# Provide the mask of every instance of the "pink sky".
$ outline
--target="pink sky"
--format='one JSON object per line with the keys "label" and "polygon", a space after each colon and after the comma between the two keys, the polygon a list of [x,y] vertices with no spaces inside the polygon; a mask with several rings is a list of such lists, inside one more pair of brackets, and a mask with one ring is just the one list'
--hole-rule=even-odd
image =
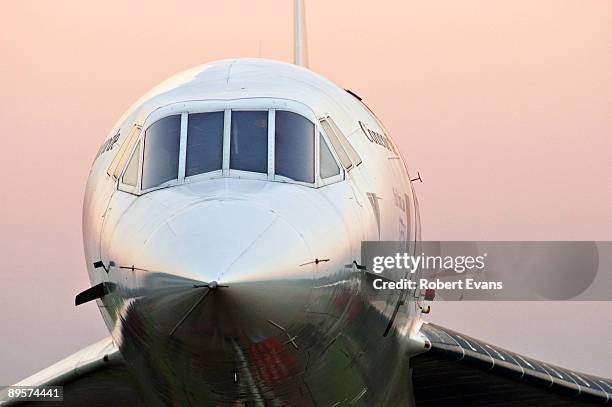
{"label": "pink sky", "polygon": [[[612,240],[612,159],[612,3],[607,1],[386,1],[380,2],[307,0],[307,12],[311,68],[361,95],[383,120],[415,171],[419,170],[426,183],[415,185],[421,204],[424,239],[466,239],[569,239]],[[1,230],[0,325],[5,333],[0,340],[0,384],[8,384],[107,334],[94,304],[77,309],[72,306],[74,295],[88,286],[82,251],[80,228],[82,195],[90,163],[112,125],[129,105],[154,85],[176,72],[211,60],[242,56],[259,56],[290,61],[292,53],[291,1],[282,0],[203,2],[143,2],[22,1],[0,3],[0,134],[4,145],[0,157],[3,191],[0,201]],[[435,307],[432,320],[514,350],[581,370],[611,376],[612,304],[474,304],[445,303]],[[582,345],[586,330],[589,342],[606,348],[596,352]]]}

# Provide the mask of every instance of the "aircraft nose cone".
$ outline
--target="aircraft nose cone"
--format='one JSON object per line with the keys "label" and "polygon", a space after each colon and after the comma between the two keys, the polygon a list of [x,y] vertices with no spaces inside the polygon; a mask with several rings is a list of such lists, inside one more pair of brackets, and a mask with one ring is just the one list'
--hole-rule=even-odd
{"label": "aircraft nose cone", "polygon": [[[190,282],[195,294],[190,294],[192,306],[185,305],[176,315],[177,324],[170,331],[177,335],[199,332],[199,338],[203,335],[237,338],[252,341],[280,334],[305,312],[312,292],[314,266],[310,262],[314,259],[301,235],[290,222],[273,212],[245,201],[214,201],[199,203],[183,210],[172,217],[149,238],[145,246],[146,262],[151,268],[175,279]],[[149,278],[149,283],[154,284],[166,280],[154,277],[154,272]]]}

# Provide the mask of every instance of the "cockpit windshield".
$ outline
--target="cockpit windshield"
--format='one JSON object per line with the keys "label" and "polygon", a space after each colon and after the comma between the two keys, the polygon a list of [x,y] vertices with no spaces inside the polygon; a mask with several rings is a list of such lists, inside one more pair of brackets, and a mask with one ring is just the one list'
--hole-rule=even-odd
{"label": "cockpit windshield", "polygon": [[315,176],[314,170],[315,158],[315,125],[307,119],[300,115],[289,111],[277,111],[275,119],[275,174],[281,176],[297,181],[309,183],[313,183]]}
{"label": "cockpit windshield", "polygon": [[142,177],[142,189],[146,190],[170,181],[178,178],[181,115],[174,115],[163,118],[153,124],[145,131],[145,138]]}
{"label": "cockpit windshield", "polygon": [[232,111],[231,118],[230,155],[230,169],[261,173],[267,173],[268,159],[268,111]]}
{"label": "cockpit windshield", "polygon": [[226,110],[174,114],[160,118],[147,127],[134,149],[120,182],[128,192],[142,192],[180,183],[218,177],[233,177],[263,179],[282,182],[292,182],[308,186],[317,187],[344,179],[344,172],[339,164],[337,153],[327,141],[322,128],[306,117],[293,111],[274,109]]}
{"label": "cockpit windshield", "polygon": [[197,113],[189,114],[188,118],[185,175],[187,177],[222,170],[223,150],[224,118],[224,111],[217,112]]}

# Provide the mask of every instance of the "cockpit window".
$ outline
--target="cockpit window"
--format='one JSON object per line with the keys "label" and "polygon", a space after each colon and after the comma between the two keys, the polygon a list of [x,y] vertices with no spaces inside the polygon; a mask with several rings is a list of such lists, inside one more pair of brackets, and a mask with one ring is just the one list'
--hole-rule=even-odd
{"label": "cockpit window", "polygon": [[320,151],[320,177],[324,179],[339,175],[340,173],[340,169],[329,147],[325,141],[322,135],[319,135]]}
{"label": "cockpit window", "polygon": [[134,187],[136,187],[138,179],[138,173],[140,165],[141,143],[139,142],[134,152],[131,157],[130,161],[124,173],[122,178],[122,182],[127,185]]}
{"label": "cockpit window", "polygon": [[268,131],[268,111],[231,111],[230,161],[230,169],[262,173],[267,173],[268,147],[267,149]]}
{"label": "cockpit window", "polygon": [[146,130],[145,135],[143,163],[142,178],[142,189],[144,190],[159,186],[164,183],[178,178],[179,153],[180,139],[181,115],[173,115],[161,119],[154,123]]}
{"label": "cockpit window", "polygon": [[115,180],[118,179],[121,173],[125,167],[125,165],[130,156],[130,153],[141,131],[141,127],[137,125],[134,125],[131,130],[126,139],[125,139],[118,152],[115,156],[108,169],[107,174],[113,177]]}
{"label": "cockpit window", "polygon": [[275,174],[289,178],[296,181],[314,183],[315,141],[315,128],[313,123],[301,115],[292,112],[276,110],[275,125]]}
{"label": "cockpit window", "polygon": [[332,144],[334,149],[338,155],[343,166],[349,171],[354,166],[359,166],[362,162],[361,158],[337,126],[331,117],[329,116],[320,120],[322,126],[329,139]]}
{"label": "cockpit window", "polygon": [[[189,103],[168,107],[169,115],[164,117],[164,111],[156,111],[142,126],[134,124],[133,133],[127,137],[120,157],[115,159],[107,171],[110,183],[116,173],[119,178],[116,186],[122,191],[139,195],[148,191],[168,186],[222,177],[234,177],[302,184],[314,188],[330,185],[345,179],[346,170],[359,164],[345,147],[338,131],[328,115],[318,121],[310,119],[312,113],[300,114],[302,108],[283,101],[284,109],[254,107],[250,110],[229,108],[224,103],[215,101],[210,110],[190,110]],[[248,106],[258,106],[249,102]]]}
{"label": "cockpit window", "polygon": [[328,135],[329,139],[333,146],[344,168],[351,169],[353,165],[348,155],[342,146],[340,142],[335,133],[329,124],[327,120],[321,120],[321,124],[326,134]]}
{"label": "cockpit window", "polygon": [[188,116],[187,145],[185,171],[185,176],[191,176],[222,169],[223,151],[224,111],[217,112],[190,114]]}

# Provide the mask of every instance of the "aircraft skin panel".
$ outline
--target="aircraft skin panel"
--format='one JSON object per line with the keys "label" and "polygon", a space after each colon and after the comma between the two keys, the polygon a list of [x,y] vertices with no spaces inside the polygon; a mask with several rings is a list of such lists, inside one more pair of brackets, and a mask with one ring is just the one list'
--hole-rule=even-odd
{"label": "aircraft skin panel", "polygon": [[427,351],[410,359],[416,406],[451,406],[462,405],[479,406],[483,405],[526,406],[564,406],[601,405],[609,403],[612,396],[612,380],[597,377],[576,372],[532,359],[433,324],[424,324],[419,332],[425,340]]}

